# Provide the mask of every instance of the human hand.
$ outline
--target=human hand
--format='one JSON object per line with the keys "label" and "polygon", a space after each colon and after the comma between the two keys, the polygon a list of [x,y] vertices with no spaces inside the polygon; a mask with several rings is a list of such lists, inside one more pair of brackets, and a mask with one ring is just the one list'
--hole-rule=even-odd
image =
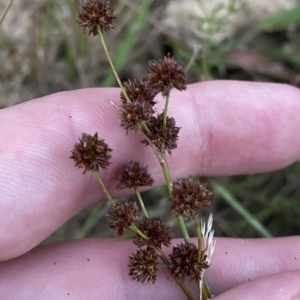
{"label": "human hand", "polygon": [[[0,299],[9,300],[92,299],[184,299],[184,296],[169,274],[160,271],[156,284],[138,284],[128,276],[127,259],[134,250],[132,243],[111,239],[85,239],[35,247],[44,239],[71,217],[104,196],[92,174],[82,174],[68,157],[73,146],[82,132],[93,134],[97,131],[113,150],[113,163],[103,175],[104,180],[115,198],[121,196],[121,192],[114,188],[116,173],[124,163],[134,159],[147,165],[157,184],[164,183],[160,167],[150,149],[139,143],[141,137],[134,133],[128,138],[119,124],[117,112],[108,101],[118,102],[120,90],[95,88],[55,94],[0,111],[0,136],[2,140],[0,147],[0,261]],[[300,125],[300,90],[286,85],[221,81],[212,81],[188,86],[187,92],[172,92],[172,105],[169,112],[177,121],[178,126],[182,126],[177,150],[168,158],[173,179],[199,173],[207,176],[257,173],[271,171],[285,167],[300,158],[300,136],[298,132]],[[273,239],[232,239],[218,238],[210,267],[205,274],[216,300],[235,299],[298,299],[300,295],[299,281],[300,271],[300,239],[296,237]]]}

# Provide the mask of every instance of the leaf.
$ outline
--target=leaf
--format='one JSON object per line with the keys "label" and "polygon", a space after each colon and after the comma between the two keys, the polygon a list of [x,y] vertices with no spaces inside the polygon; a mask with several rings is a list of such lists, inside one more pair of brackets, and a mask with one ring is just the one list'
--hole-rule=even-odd
{"label": "leaf", "polygon": [[286,29],[284,28],[288,27],[288,26],[300,24],[300,3],[290,10],[285,10],[278,13],[261,22],[258,26],[258,29],[263,30]]}

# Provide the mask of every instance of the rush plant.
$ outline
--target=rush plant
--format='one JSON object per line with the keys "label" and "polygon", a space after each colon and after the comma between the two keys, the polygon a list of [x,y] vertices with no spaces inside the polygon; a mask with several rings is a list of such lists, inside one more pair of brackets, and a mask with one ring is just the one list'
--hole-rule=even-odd
{"label": "rush plant", "polygon": [[[150,218],[140,192],[140,187],[151,187],[155,182],[147,167],[138,162],[133,160],[124,165],[118,177],[117,189],[133,189],[138,198],[138,203],[126,202],[122,204],[112,198],[101,177],[101,171],[107,169],[112,162],[112,150],[106,142],[98,137],[98,133],[83,133],[71,152],[71,159],[75,161],[75,166],[82,169],[82,173],[93,172],[111,204],[111,209],[107,216],[115,236],[122,236],[128,231],[132,234],[132,241],[137,247],[137,251],[128,258],[128,275],[138,282],[150,282],[155,283],[160,269],[167,269],[173,276],[187,298],[191,300],[196,298],[185,284],[187,280],[192,282],[198,286],[200,299],[208,299],[212,297],[211,293],[204,279],[204,272],[209,266],[215,243],[213,238],[212,221],[211,214],[207,223],[199,219],[197,210],[209,207],[211,202],[211,192],[206,183],[201,181],[198,177],[179,178],[173,181],[168,164],[168,156],[176,149],[180,130],[174,118],[167,114],[173,88],[184,92],[186,88],[186,76],[181,65],[169,54],[159,61],[153,60],[149,62],[146,78],[129,81],[122,83],[116,71],[105,42],[104,34],[113,29],[116,16],[112,5],[104,0],[83,0],[79,12],[78,23],[84,33],[99,37],[112,70],[121,89],[119,107],[120,126],[124,129],[130,139],[130,133],[138,131],[143,135],[142,143],[151,148],[160,163],[169,194],[170,208],[175,214],[182,233],[183,241],[176,245],[172,245],[172,232],[168,224],[164,224],[158,216]],[[197,246],[191,242],[185,223],[185,219],[194,219],[197,235]],[[164,100],[164,108],[162,112],[155,114],[156,96],[160,93]],[[171,248],[168,256],[165,248]]]}

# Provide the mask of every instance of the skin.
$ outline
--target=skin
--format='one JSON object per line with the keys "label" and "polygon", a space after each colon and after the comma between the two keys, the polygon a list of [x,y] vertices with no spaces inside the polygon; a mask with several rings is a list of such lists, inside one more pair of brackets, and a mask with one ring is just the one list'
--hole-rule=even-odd
{"label": "skin", "polygon": [[[102,177],[115,198],[131,191],[116,191],[116,174],[127,161],[134,159],[149,166],[149,170],[158,185],[163,183],[160,167],[150,149],[139,143],[141,139],[140,134],[125,135],[123,129],[119,127],[118,112],[108,101],[118,104],[119,90],[94,88],[54,94],[5,109],[0,110],[0,163],[1,167],[0,178],[0,299],[22,300],[78,299],[145,299],[186,299],[169,274],[161,271],[156,284],[137,284],[127,274],[127,258],[135,249],[131,243],[114,239],[101,240],[87,239],[71,241],[44,246],[36,246],[70,218],[88,206],[105,197],[92,174],[82,174],[68,157],[73,146],[82,132],[93,134],[97,132],[114,149],[112,164],[107,171],[102,172]],[[197,174],[209,176],[259,173],[273,171],[287,166],[300,158],[300,136],[298,132],[300,125],[300,90],[287,85],[225,81],[213,81],[190,85],[186,92],[171,91],[170,115],[174,117],[181,129],[178,147],[168,159],[173,178]],[[237,299],[300,299],[300,240],[298,236],[272,239],[242,239],[218,238],[210,267],[205,274],[216,300]]]}

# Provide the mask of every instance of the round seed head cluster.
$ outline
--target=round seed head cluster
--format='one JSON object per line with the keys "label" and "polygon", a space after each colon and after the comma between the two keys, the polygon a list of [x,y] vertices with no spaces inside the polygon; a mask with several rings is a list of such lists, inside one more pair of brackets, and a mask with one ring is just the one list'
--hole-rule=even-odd
{"label": "round seed head cluster", "polygon": [[171,245],[172,234],[171,230],[169,226],[161,222],[161,220],[157,217],[152,219],[148,218],[144,218],[142,222],[138,225],[139,230],[143,232],[149,239],[147,240],[143,239],[140,235],[136,234],[135,235],[133,239],[133,243],[140,247],[145,246],[159,248],[163,245],[167,247]]}
{"label": "round seed head cluster", "polygon": [[176,62],[173,57],[168,54],[163,60],[156,61],[152,59],[149,63],[148,74],[148,82],[151,87],[157,93],[161,92],[163,96],[169,95],[170,89],[175,88],[181,91],[186,89],[186,76],[183,70],[181,65]]}
{"label": "round seed head cluster", "polygon": [[100,27],[101,32],[108,32],[113,28],[113,24],[116,19],[112,5],[108,2],[104,0],[84,0],[80,2],[81,4],[81,8],[78,12],[79,19],[77,21],[83,32],[89,34],[87,35],[93,34],[94,36],[98,35],[97,25]]}
{"label": "round seed head cluster", "polygon": [[[166,132],[164,132],[163,127],[163,112],[156,117],[152,116],[147,123],[148,127],[151,131],[151,135],[145,133],[150,140],[154,143],[159,150],[163,153],[166,151],[171,154],[173,149],[177,148],[178,133],[179,135],[180,128],[176,126],[175,119],[167,116],[166,125]],[[149,145],[149,143],[146,139],[142,139],[142,143]]]}
{"label": "round seed head cluster", "polygon": [[182,243],[173,248],[172,252],[169,256],[170,264],[169,268],[171,273],[175,276],[177,276],[182,279],[188,277],[190,281],[198,283],[201,278],[201,271],[208,268],[210,266],[206,262],[206,255],[202,252],[201,260],[202,261],[198,262],[198,250],[196,246],[192,243],[186,244]]}
{"label": "round seed head cluster", "polygon": [[154,112],[154,108],[153,107],[149,102],[137,100],[134,100],[130,103],[123,103],[120,109],[121,126],[125,129],[127,133],[132,132],[136,132],[139,127],[139,123],[150,119]]}
{"label": "round seed head cluster", "polygon": [[211,198],[212,192],[206,188],[207,184],[202,182],[198,178],[194,180],[190,177],[186,179],[178,179],[178,181],[173,184],[173,188],[172,193],[170,197],[170,203],[171,209],[179,215],[183,215],[187,217],[191,217],[195,214],[197,209],[206,208],[210,206],[211,202]]}
{"label": "round seed head cluster", "polygon": [[117,180],[120,182],[116,185],[118,189],[129,188],[147,186],[152,186],[154,182],[154,180],[147,170],[147,166],[143,166],[138,162],[134,161],[130,161],[130,163],[123,166],[121,173],[117,176]]}
{"label": "round seed head cluster", "polygon": [[83,169],[83,174],[87,171],[98,171],[99,168],[106,169],[110,165],[110,161],[112,149],[110,149],[103,139],[99,140],[97,132],[94,136],[87,134],[83,133],[78,143],[75,144],[70,157],[72,159],[75,161],[75,166]]}
{"label": "round seed head cluster", "polygon": [[[137,81],[136,79],[134,82],[128,81],[124,83],[123,84],[126,92],[129,98],[132,102],[136,100],[138,100],[141,102],[146,102],[153,106],[157,103],[154,99],[155,94],[151,88],[150,89],[148,83],[147,85],[147,80]],[[123,93],[121,91],[120,97],[123,104],[127,103],[127,101]]]}
{"label": "round seed head cluster", "polygon": [[142,283],[146,281],[154,283],[156,280],[157,276],[158,264],[157,260],[158,258],[154,250],[150,248],[145,248],[147,249],[139,249],[136,253],[129,257],[129,275],[135,280]]}
{"label": "round seed head cluster", "polygon": [[123,204],[115,204],[117,205],[112,208],[112,211],[107,214],[107,216],[111,221],[109,224],[110,228],[112,228],[115,232],[115,236],[120,236],[124,235],[127,229],[130,225],[138,220],[140,216],[140,213],[138,212],[138,208],[136,203],[131,203],[127,202]]}

